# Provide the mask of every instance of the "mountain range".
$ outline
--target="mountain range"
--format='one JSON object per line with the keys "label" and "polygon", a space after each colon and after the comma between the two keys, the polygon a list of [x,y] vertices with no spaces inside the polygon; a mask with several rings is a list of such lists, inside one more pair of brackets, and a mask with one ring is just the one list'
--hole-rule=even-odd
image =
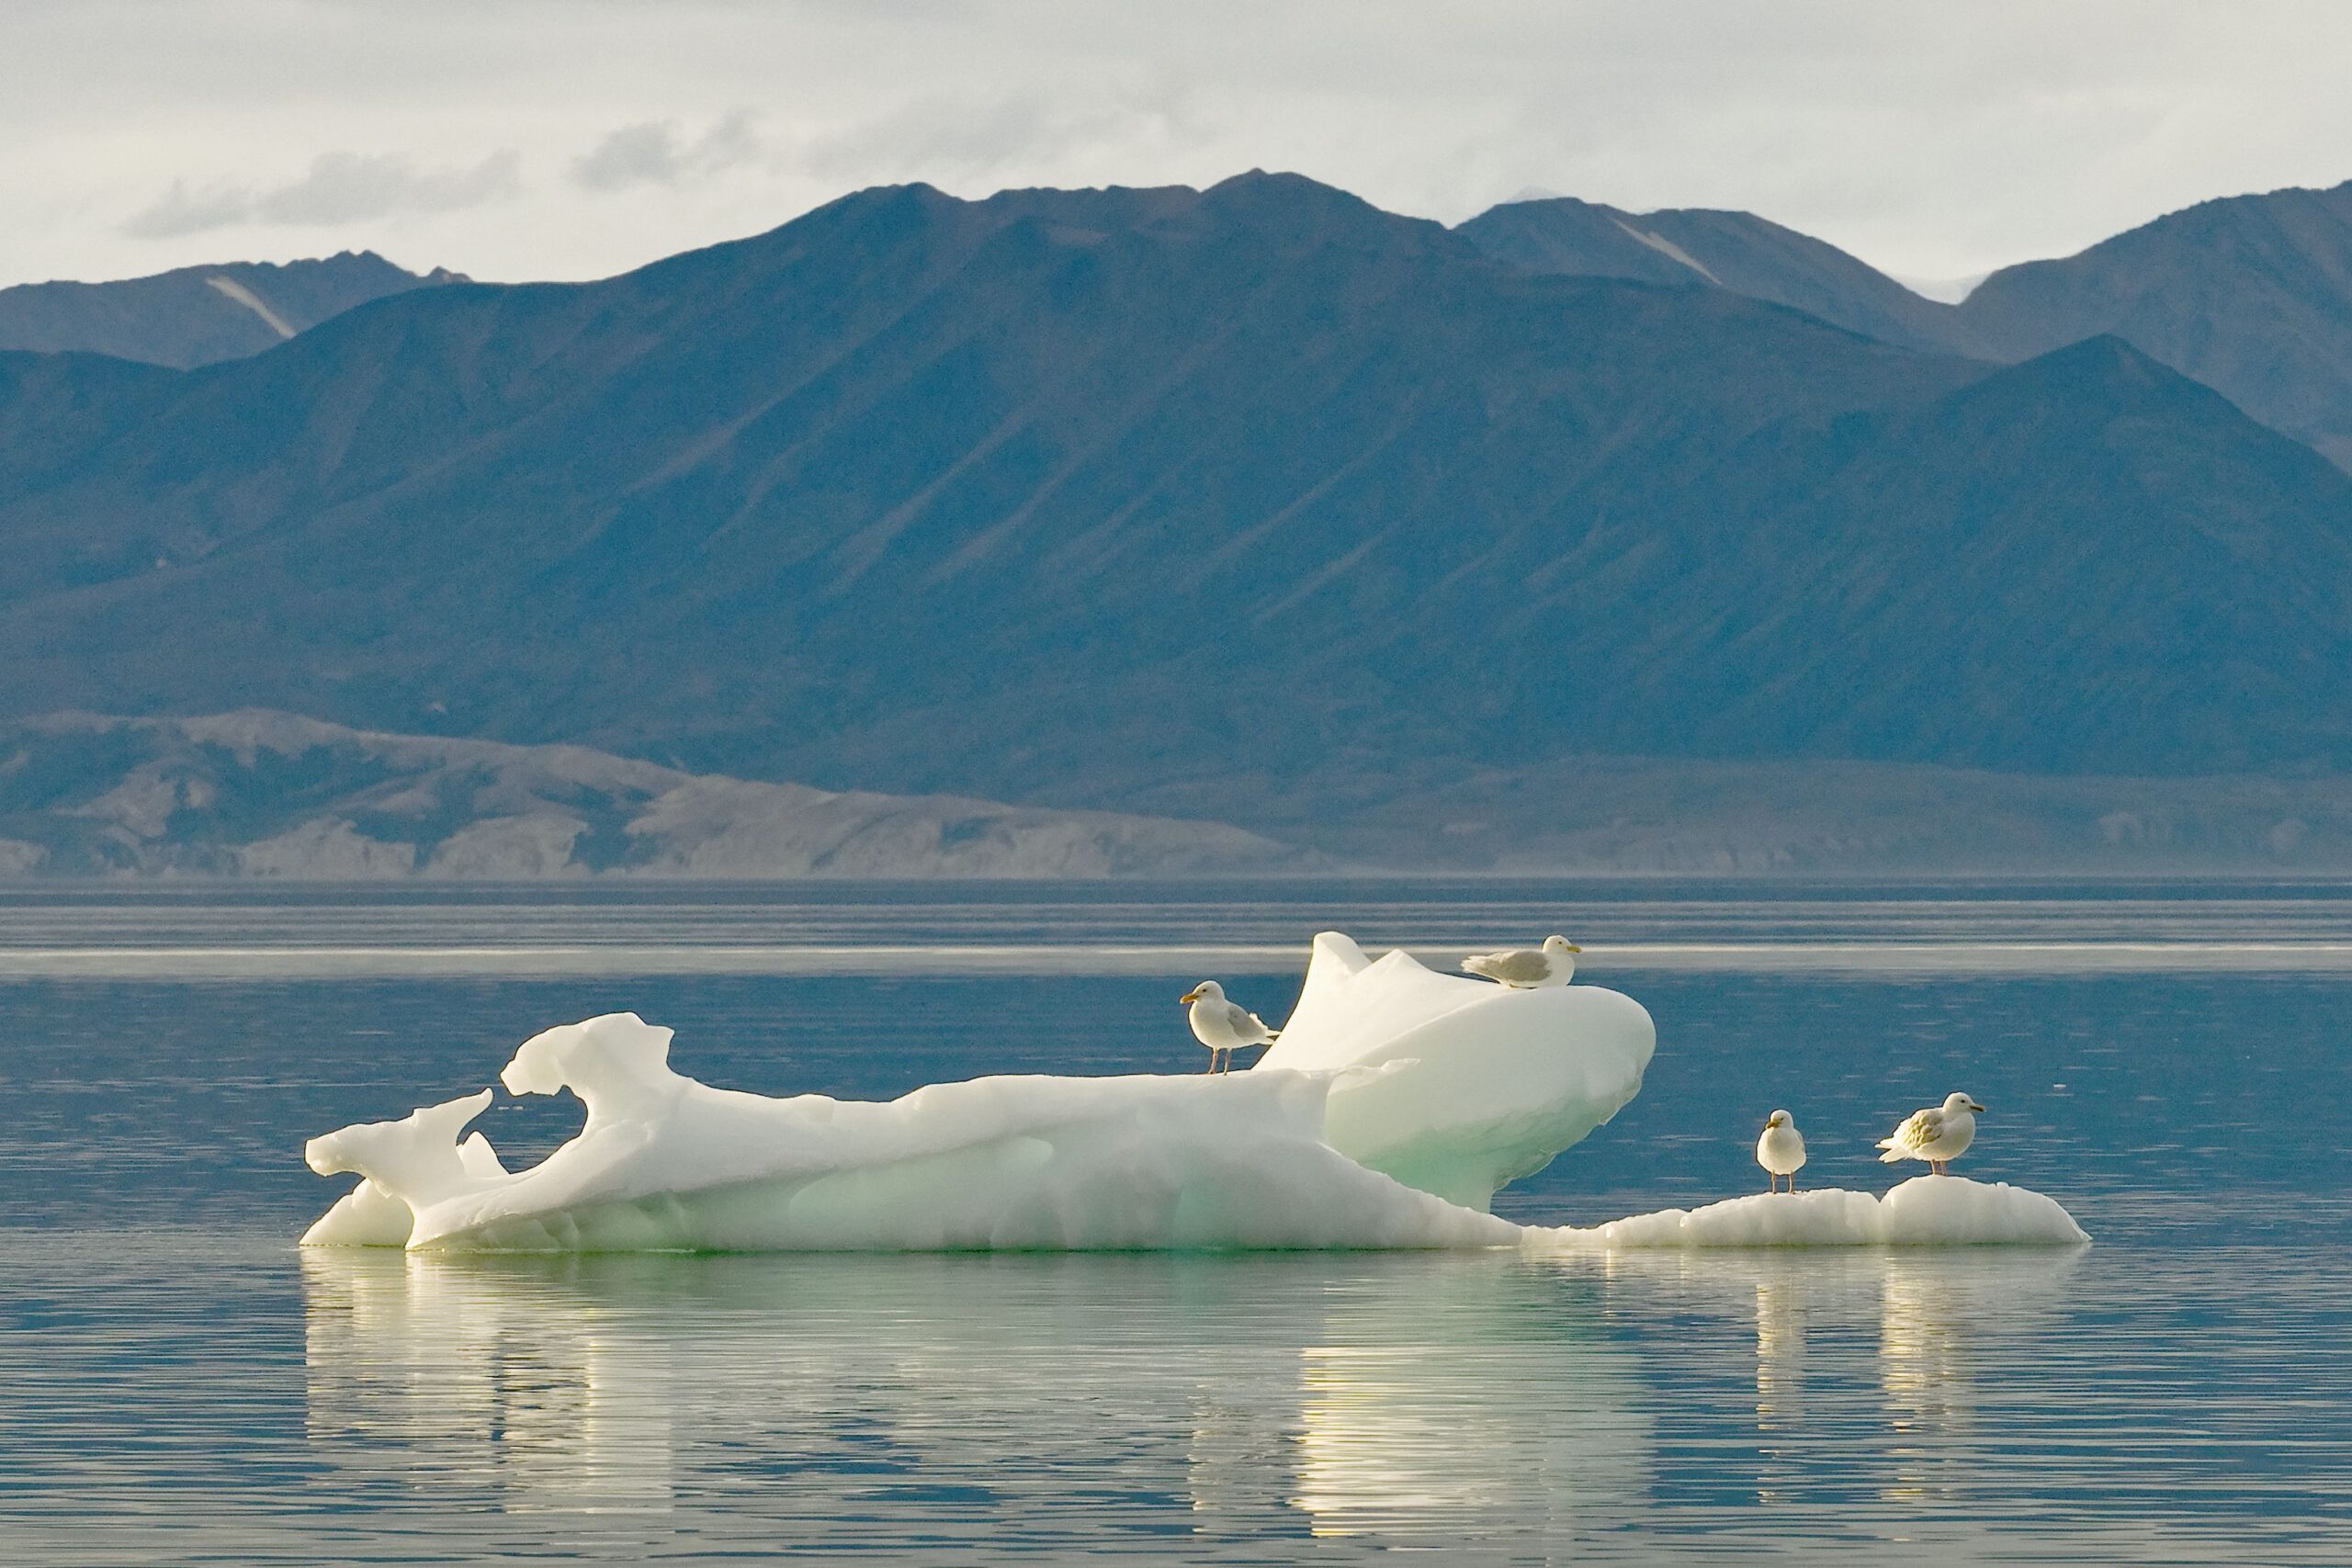
{"label": "mountain range", "polygon": [[[1205,190],[1017,191],[970,203],[918,185],[856,193],[773,231],[586,285],[408,287],[329,318],[265,353],[183,370],[74,352],[0,355],[0,714],[195,715],[259,705],[449,740],[590,744],[692,773],[1217,822],[1363,862],[1510,866],[1676,778],[1763,785],[1800,818],[1841,796],[1802,783],[1871,776],[1871,799],[1908,801],[1914,826],[1870,840],[1965,860],[1971,800],[2038,801],[2110,850],[2140,841],[2134,810],[2205,824],[2210,858],[2292,863],[2334,807],[2263,783],[2352,772],[2352,479],[2328,460],[2328,397],[2295,420],[2183,370],[2267,364],[2281,386],[2324,387],[2331,339],[2316,325],[2266,362],[2264,336],[2352,315],[2315,281],[2345,189],[2208,204],[2064,262],[1996,273],[1956,308],[1922,299],[1821,243],[1740,214],[1627,214],[1566,200],[1511,204],[1449,231],[1293,175],[1248,175]],[[2301,272],[2269,251],[2271,293],[2226,282],[2256,232],[2292,232]],[[2214,301],[2194,355],[2160,340],[2202,297]],[[1757,844],[1815,842],[1739,816],[1710,807]],[[1473,797],[1472,831],[1446,838],[1442,803]]]}
{"label": "mountain range", "polygon": [[1744,212],[1668,209],[1642,215],[1566,197],[1505,204],[1473,219],[1459,231],[1494,257],[1530,271],[1632,278],[1680,287],[1711,286],[1788,306],[1885,342],[2005,362],[2022,360],[2100,333],[2114,334],[2159,361],[2221,391],[2245,411],[2352,470],[2352,181],[2325,190],[2294,188],[2208,201],[2165,216],[2068,257],[2015,265],[1991,273],[1955,305],[1928,300],[1833,246]]}
{"label": "mountain range", "polygon": [[91,353],[187,369],[260,353],[345,310],[387,295],[462,279],[442,269],[423,276],[408,272],[370,251],[284,264],[232,263],[183,268],[141,278],[97,284],[57,280],[0,288],[0,349]]}

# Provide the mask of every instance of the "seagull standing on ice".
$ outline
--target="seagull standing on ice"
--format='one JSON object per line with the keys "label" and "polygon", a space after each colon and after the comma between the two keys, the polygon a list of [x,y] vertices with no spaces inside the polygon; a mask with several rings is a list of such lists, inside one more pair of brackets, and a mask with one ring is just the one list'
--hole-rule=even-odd
{"label": "seagull standing on ice", "polygon": [[1189,1023],[1196,1038],[1212,1052],[1209,1072],[1230,1071],[1230,1053],[1237,1048],[1272,1043],[1279,1034],[1253,1013],[1227,999],[1218,982],[1203,981],[1180,999],[1189,1007]]}
{"label": "seagull standing on ice", "polygon": [[1941,1107],[1917,1110],[1876,1146],[1885,1151],[1881,1156],[1883,1163],[1897,1163],[1907,1158],[1929,1162],[1931,1174],[1947,1174],[1946,1164],[1964,1152],[1972,1144],[1975,1128],[1975,1116],[1986,1109],[1967,1094],[1956,1092],[1949,1096]]}
{"label": "seagull standing on ice", "polygon": [[1539,949],[1506,951],[1465,957],[1460,966],[1464,972],[1498,982],[1510,988],[1537,988],[1568,985],[1575,970],[1575,956],[1584,950],[1557,934],[1546,938]]}
{"label": "seagull standing on ice", "polygon": [[1757,1145],[1756,1156],[1758,1164],[1768,1172],[1769,1190],[1778,1191],[1781,1178],[1788,1179],[1790,1194],[1795,1193],[1794,1175],[1806,1164],[1805,1144],[1787,1110],[1775,1110],[1770,1116]]}

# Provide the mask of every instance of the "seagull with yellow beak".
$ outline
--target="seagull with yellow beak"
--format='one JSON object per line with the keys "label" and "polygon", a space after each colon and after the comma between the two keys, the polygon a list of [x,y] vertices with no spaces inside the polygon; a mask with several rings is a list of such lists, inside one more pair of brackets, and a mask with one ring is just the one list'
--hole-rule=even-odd
{"label": "seagull with yellow beak", "polygon": [[1203,981],[1180,999],[1190,1008],[1189,1021],[1195,1037],[1211,1051],[1210,1072],[1230,1071],[1230,1053],[1238,1048],[1272,1043],[1278,1033],[1255,1014],[1227,999],[1218,982]]}
{"label": "seagull with yellow beak", "polygon": [[1789,1193],[1795,1193],[1795,1175],[1806,1163],[1807,1156],[1804,1142],[1787,1110],[1774,1110],[1766,1122],[1757,1145],[1756,1156],[1758,1164],[1768,1172],[1769,1190],[1778,1191],[1781,1179],[1787,1179]]}
{"label": "seagull with yellow beak", "polygon": [[1556,934],[1546,938],[1539,949],[1505,951],[1465,957],[1460,966],[1464,972],[1497,982],[1508,987],[1528,989],[1567,985],[1572,978],[1581,947]]}
{"label": "seagull with yellow beak", "polygon": [[1912,1158],[1928,1162],[1931,1174],[1945,1175],[1948,1163],[1967,1150],[1973,1142],[1976,1116],[1986,1109],[1965,1093],[1955,1092],[1939,1108],[1919,1109],[1902,1122],[1890,1136],[1879,1142],[1882,1162],[1891,1164]]}

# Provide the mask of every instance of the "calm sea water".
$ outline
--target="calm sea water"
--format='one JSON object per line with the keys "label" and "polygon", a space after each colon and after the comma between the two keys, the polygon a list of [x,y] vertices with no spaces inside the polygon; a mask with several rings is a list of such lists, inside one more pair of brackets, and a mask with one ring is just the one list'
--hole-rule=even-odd
{"label": "calm sea water", "polygon": [[[0,893],[0,1560],[83,1563],[703,1560],[896,1553],[963,1561],[1119,1553],[1211,1562],[1342,1561],[1418,1548],[1463,1560],[2342,1563],[2352,1561],[2352,890],[2340,887],[1800,887],[1419,886],[1182,887]],[[978,1071],[1197,1070],[1175,996],[1208,974],[1270,1017],[1290,1004],[1308,934],[1329,926],[1442,956],[1561,929],[1587,943],[1586,977],[1640,998],[1661,1030],[1648,1087],[1617,1120],[1497,1205],[1517,1219],[1583,1223],[1759,1189],[1748,1150],[1766,1111],[1792,1107],[1813,1145],[1808,1183],[1883,1187],[1869,1144],[1906,1110],[1963,1088],[1993,1108],[1962,1170],[2057,1195],[2098,1238],[2087,1251],[1521,1256],[665,1258],[468,1261],[300,1252],[290,1242],[335,1191],[300,1166],[308,1134],[483,1086],[527,1032],[620,1006],[678,1028],[678,1066],[730,1087],[877,1097]],[[551,1147],[575,1124],[561,1102],[503,1100],[481,1123],[510,1158]]]}

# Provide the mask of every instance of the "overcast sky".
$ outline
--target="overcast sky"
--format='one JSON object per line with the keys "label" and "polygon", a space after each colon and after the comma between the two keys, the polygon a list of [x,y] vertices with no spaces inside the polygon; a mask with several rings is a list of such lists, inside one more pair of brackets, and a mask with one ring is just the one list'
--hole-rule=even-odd
{"label": "overcast sky", "polygon": [[440,265],[494,279],[588,277],[775,224],[851,188],[920,178],[968,197],[1012,185],[1205,184],[1250,166],[1299,170],[1394,209],[1453,221],[1532,186],[1628,207],[1742,207],[1826,238],[1900,276],[1943,278],[2071,250],[2201,197],[2352,178],[2352,8],[2335,0],[0,0],[0,282],[135,276],[181,265],[373,248],[415,269]]}

